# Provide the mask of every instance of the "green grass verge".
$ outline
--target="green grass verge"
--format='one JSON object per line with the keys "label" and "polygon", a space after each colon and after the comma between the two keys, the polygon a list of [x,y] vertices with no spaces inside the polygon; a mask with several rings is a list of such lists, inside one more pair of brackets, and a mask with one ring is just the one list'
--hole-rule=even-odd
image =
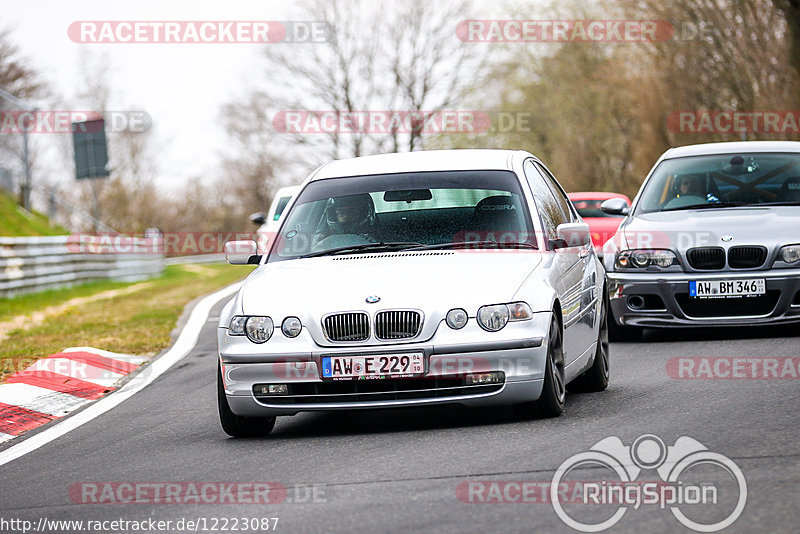
{"label": "green grass verge", "polygon": [[68,234],[70,231],[58,226],[51,226],[47,217],[36,212],[27,212],[23,209],[19,207],[13,198],[4,192],[0,192],[0,236],[6,237],[13,236],[39,236],[62,235]]}
{"label": "green grass verge", "polygon": [[[61,306],[58,315],[48,317],[39,325],[9,331],[7,337],[0,342],[0,378],[25,367],[37,359],[73,346],[91,346],[120,353],[153,355],[170,345],[170,336],[186,303],[245,277],[255,267],[249,266],[225,265],[182,265],[168,266],[161,277],[149,281],[130,284],[101,282],[65,289],[7,299],[0,299],[0,309],[6,320],[13,316],[43,311],[48,306]],[[130,292],[73,306],[65,306],[71,299],[95,295],[103,291],[116,289],[124,292],[130,286]]]}

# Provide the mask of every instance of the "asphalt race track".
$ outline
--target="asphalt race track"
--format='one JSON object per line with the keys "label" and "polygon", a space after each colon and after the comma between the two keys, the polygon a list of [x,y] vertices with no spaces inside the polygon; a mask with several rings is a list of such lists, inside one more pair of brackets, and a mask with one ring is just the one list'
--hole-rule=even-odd
{"label": "asphalt race track", "polygon": [[[643,342],[612,344],[612,381],[606,392],[568,395],[564,416],[550,420],[519,420],[510,409],[471,411],[457,407],[302,415],[280,418],[271,437],[260,439],[230,439],[222,432],[217,418],[215,381],[217,304],[192,353],[142,391],[105,414],[37,450],[0,467],[0,518],[50,525],[48,532],[77,532],[77,528],[56,530],[50,520],[137,520],[173,521],[170,532],[188,531],[185,520],[199,521],[197,531],[220,531],[225,519],[232,531],[235,519],[279,518],[277,532],[577,532],[566,525],[546,499],[532,492],[521,500],[520,487],[544,488],[563,461],[614,435],[628,446],[645,433],[657,436],[668,446],[684,435],[734,462],[747,482],[745,510],[724,532],[798,532],[800,512],[800,381],[787,370],[778,379],[747,377],[756,364],[736,364],[732,358],[779,358],[782,365],[800,360],[800,329],[791,326],[778,329],[693,330],[683,342],[672,341],[676,333],[649,331]],[[112,487],[109,483],[146,483],[268,482],[287,491],[277,504],[249,504],[244,497],[234,503],[126,503],[118,490],[110,503],[96,504],[85,488]],[[668,509],[653,503],[629,508],[609,532],[690,532]],[[729,513],[738,487],[733,476],[701,466],[694,471],[694,480],[716,485]],[[673,378],[679,358],[719,358],[715,378]],[[598,522],[619,507],[569,504],[576,517]],[[576,471],[575,480],[609,480],[609,470],[592,465]],[[726,511],[695,506],[692,517],[709,522],[726,516]],[[0,532],[15,532],[22,523],[0,523]],[[659,480],[653,470],[638,480]]]}

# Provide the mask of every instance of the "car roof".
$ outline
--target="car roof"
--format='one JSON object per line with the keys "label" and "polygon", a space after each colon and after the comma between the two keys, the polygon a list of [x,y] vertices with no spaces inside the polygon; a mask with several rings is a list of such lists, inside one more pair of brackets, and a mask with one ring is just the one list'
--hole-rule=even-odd
{"label": "car roof", "polygon": [[699,144],[683,146],[669,149],[664,153],[660,159],[669,159],[689,156],[722,154],[756,152],[796,152],[800,153],[800,142],[792,141],[739,141],[737,142],[726,142]]}
{"label": "car roof", "polygon": [[273,198],[277,199],[277,198],[294,195],[299,189],[301,187],[298,185],[293,185],[291,186],[285,186],[278,189],[275,193]]}
{"label": "car roof", "polygon": [[313,181],[326,178],[409,172],[466,170],[511,170],[513,158],[534,157],[525,151],[485,149],[459,149],[457,150],[438,150],[384,154],[337,160],[324,164],[309,178]]}

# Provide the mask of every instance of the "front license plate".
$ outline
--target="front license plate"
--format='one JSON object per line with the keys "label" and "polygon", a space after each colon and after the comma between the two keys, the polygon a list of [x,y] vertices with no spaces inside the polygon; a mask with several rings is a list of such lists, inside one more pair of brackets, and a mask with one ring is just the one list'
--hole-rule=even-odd
{"label": "front license plate", "polygon": [[398,354],[359,355],[345,356],[322,356],[322,378],[380,378],[385,377],[392,378],[407,377],[424,373],[423,358],[423,353],[404,353]]}
{"label": "front license plate", "polygon": [[742,280],[726,280],[704,281],[689,281],[689,287],[690,297],[703,298],[733,297],[762,295],[766,293],[765,279],[744,279]]}

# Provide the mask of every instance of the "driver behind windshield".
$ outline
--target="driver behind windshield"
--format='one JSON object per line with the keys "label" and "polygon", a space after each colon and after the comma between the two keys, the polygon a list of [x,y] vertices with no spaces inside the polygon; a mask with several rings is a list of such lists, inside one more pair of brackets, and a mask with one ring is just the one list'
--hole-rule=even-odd
{"label": "driver behind windshield", "polygon": [[333,198],[329,202],[324,220],[324,227],[314,235],[314,244],[329,236],[346,234],[361,236],[372,241],[371,234],[375,225],[375,213],[374,204],[370,195],[366,193]]}
{"label": "driver behind windshield", "polygon": [[695,175],[684,175],[679,180],[678,192],[675,197],[678,198],[689,196],[694,196],[703,198],[709,202],[719,202],[719,199],[711,193],[706,193],[702,177]]}

